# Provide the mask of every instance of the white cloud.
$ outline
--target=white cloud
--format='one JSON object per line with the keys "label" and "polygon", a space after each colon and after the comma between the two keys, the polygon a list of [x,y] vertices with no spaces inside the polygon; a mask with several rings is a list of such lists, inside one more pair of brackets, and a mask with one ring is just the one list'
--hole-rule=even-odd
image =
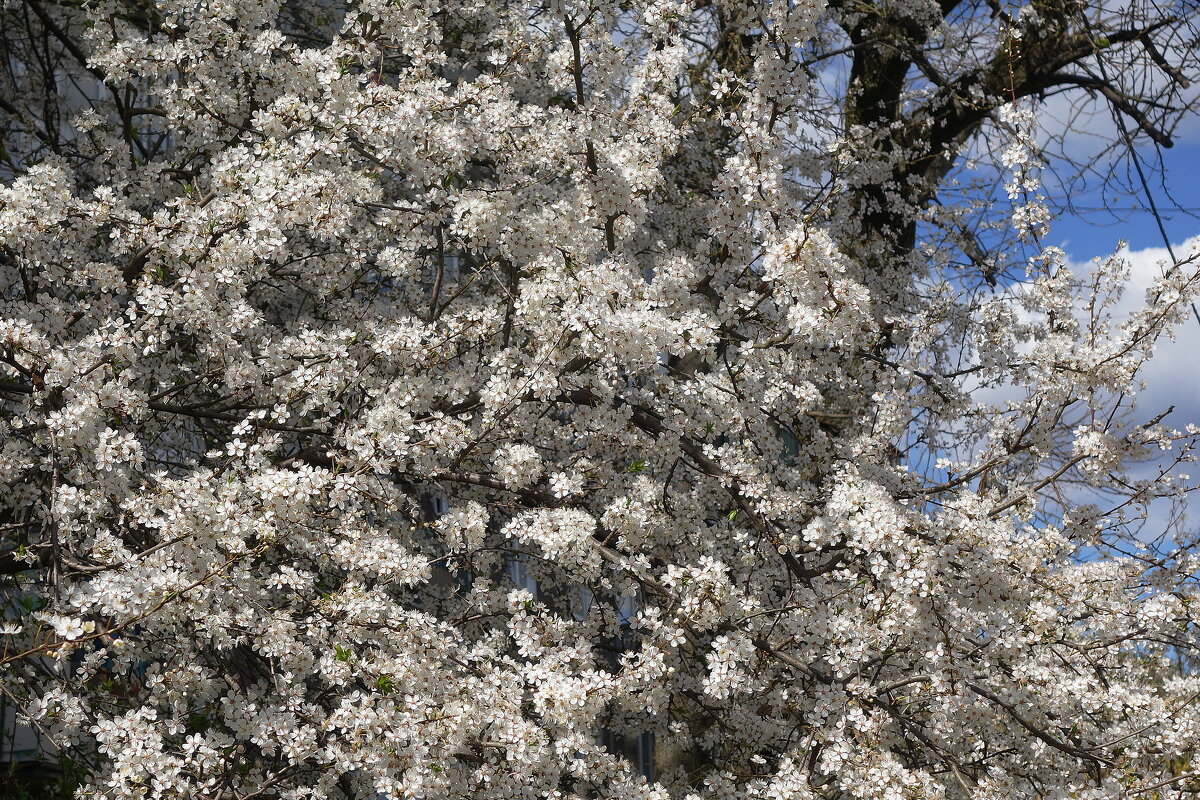
{"label": "white cloud", "polygon": [[[1163,337],[1158,343],[1153,357],[1142,372],[1147,389],[1139,395],[1138,407],[1144,414],[1154,415],[1173,405],[1176,409],[1168,420],[1178,427],[1190,422],[1200,423],[1200,323],[1193,314],[1173,331],[1174,338]],[[1170,255],[1165,247],[1151,247],[1138,250],[1122,250],[1121,255],[1129,265],[1130,273],[1126,291],[1116,311],[1118,315],[1125,316],[1143,306],[1148,288],[1172,265]],[[1184,258],[1200,249],[1200,236],[1173,246],[1176,257]],[[1083,272],[1091,266],[1076,264],[1076,268]]]}
{"label": "white cloud", "polygon": [[[1135,424],[1149,420],[1173,406],[1173,410],[1162,422],[1170,428],[1183,429],[1190,423],[1200,425],[1200,323],[1190,314],[1170,335],[1160,337],[1153,356],[1139,374],[1146,388],[1136,396],[1136,411],[1130,421]],[[1136,250],[1124,249],[1118,252],[1128,265],[1128,278],[1123,295],[1110,310],[1114,324],[1118,324],[1145,305],[1147,291],[1173,262],[1166,247],[1149,247]],[[1169,501],[1155,500],[1146,509],[1146,521],[1136,533],[1142,541],[1151,541],[1173,530],[1173,508]],[[1026,392],[1022,386],[1004,385],[977,389],[972,394],[976,402],[999,405],[1022,398]],[[1165,452],[1161,458],[1133,467],[1130,476],[1136,479],[1148,479],[1157,476],[1160,465],[1167,465],[1174,456]],[[1200,250],[1200,236],[1172,246],[1176,256],[1184,258]],[[1104,508],[1108,507],[1103,498],[1079,487],[1071,492],[1075,502],[1088,503],[1095,502]],[[1086,282],[1093,269],[1093,262],[1073,261],[1069,264],[1079,280]],[[1200,494],[1192,500],[1191,519],[1200,521]],[[1192,484],[1200,483],[1200,464],[1193,469],[1182,469],[1192,475]],[[1020,285],[1008,287],[1015,294],[1021,293]],[[1022,310],[1018,316],[1028,320],[1028,314]]]}
{"label": "white cloud", "polygon": [[[1182,429],[1190,423],[1200,424],[1200,323],[1192,313],[1172,331],[1172,336],[1164,336],[1157,342],[1154,354],[1140,374],[1146,388],[1138,395],[1136,420],[1147,420],[1173,407],[1173,412],[1162,421],[1171,428]],[[1167,247],[1149,247],[1137,250],[1123,250],[1119,252],[1129,266],[1129,277],[1125,293],[1114,311],[1116,319],[1121,319],[1145,305],[1147,289],[1173,264]],[[1150,504],[1139,538],[1149,541],[1168,531],[1172,524],[1172,508],[1169,502],[1159,500]],[[1186,258],[1200,249],[1200,236],[1172,246],[1176,257]],[[1157,461],[1137,467],[1135,477],[1150,478],[1157,474]],[[1199,518],[1200,496],[1191,500],[1191,520]],[[1082,274],[1090,270],[1090,264],[1076,264],[1075,268]],[[1200,469],[1191,469],[1192,483],[1200,481]]]}

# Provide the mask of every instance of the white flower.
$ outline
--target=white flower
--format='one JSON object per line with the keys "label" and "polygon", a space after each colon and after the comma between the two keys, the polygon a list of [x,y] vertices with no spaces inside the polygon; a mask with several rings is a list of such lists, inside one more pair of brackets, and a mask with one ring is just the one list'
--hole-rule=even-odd
{"label": "white flower", "polygon": [[529,445],[517,443],[500,448],[494,458],[498,472],[506,484],[514,488],[524,488],[536,482],[543,474],[545,467],[536,449]]}
{"label": "white flower", "polygon": [[549,483],[551,490],[556,498],[566,498],[577,494],[583,490],[583,478],[577,474],[561,472],[556,472],[551,475]]}
{"label": "white flower", "polygon": [[51,625],[56,636],[67,641],[74,641],[80,639],[96,630],[96,625],[94,621],[38,612],[33,615],[35,619]]}

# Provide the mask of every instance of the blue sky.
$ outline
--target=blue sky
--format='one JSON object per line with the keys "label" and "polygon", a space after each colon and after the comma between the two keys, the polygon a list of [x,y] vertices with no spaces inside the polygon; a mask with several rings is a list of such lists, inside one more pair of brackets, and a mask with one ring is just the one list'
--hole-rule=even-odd
{"label": "blue sky", "polygon": [[[1060,245],[1078,267],[1085,269],[1090,259],[1112,255],[1119,240],[1127,242],[1126,256],[1131,266],[1131,281],[1122,304],[1127,311],[1140,305],[1145,290],[1170,259],[1161,232],[1140,185],[1126,194],[1104,197],[1101,181],[1095,181],[1088,191],[1071,197],[1077,213],[1061,213],[1052,224],[1046,243]],[[1185,258],[1195,249],[1200,232],[1200,125],[1191,119],[1176,134],[1176,145],[1169,149],[1141,148],[1138,154],[1147,172],[1149,187],[1176,257]],[[1174,425],[1200,421],[1200,322],[1193,317],[1177,328],[1175,341],[1162,341],[1146,374],[1148,385],[1141,407],[1145,409],[1175,404]]]}
{"label": "blue sky", "polygon": [[[1112,253],[1119,238],[1127,241],[1131,250],[1162,246],[1162,238],[1142,194],[1117,197],[1115,203],[1106,202],[1099,191],[1094,190],[1071,198],[1081,211],[1076,215],[1064,213],[1052,226],[1049,242],[1060,246],[1078,262]],[[1186,130],[1174,148],[1161,150],[1165,179],[1158,175],[1150,175],[1150,182],[1168,234],[1173,244],[1182,242],[1200,233],[1200,134]],[[1142,148],[1139,153],[1147,166],[1154,167],[1159,157],[1152,148]],[[1115,211],[1104,211],[1111,206]]]}
{"label": "blue sky", "polygon": [[[1125,256],[1130,265],[1130,281],[1121,305],[1126,313],[1140,306],[1147,288],[1170,260],[1163,237],[1139,187],[1139,193],[1107,199],[1095,190],[1072,197],[1072,202],[1080,208],[1076,214],[1062,213],[1053,223],[1046,243],[1061,246],[1078,268],[1085,271],[1091,258],[1111,255],[1120,239],[1129,243]],[[1145,165],[1152,169],[1149,183],[1176,256],[1184,259],[1200,245],[1200,125],[1192,124],[1180,131],[1173,148],[1156,152],[1153,147],[1144,147],[1139,153]],[[1183,428],[1189,423],[1200,423],[1200,322],[1191,316],[1176,329],[1174,338],[1160,340],[1154,357],[1141,374],[1147,389],[1138,397],[1138,418],[1149,418],[1173,405],[1175,409],[1163,422],[1173,428]],[[1161,501],[1152,505],[1144,536],[1152,538],[1169,524],[1169,505]],[[1191,499],[1186,528],[1194,528],[1200,519],[1200,495]],[[1200,482],[1200,468],[1189,469],[1193,485]],[[1151,473],[1148,465],[1136,472],[1148,477]]]}

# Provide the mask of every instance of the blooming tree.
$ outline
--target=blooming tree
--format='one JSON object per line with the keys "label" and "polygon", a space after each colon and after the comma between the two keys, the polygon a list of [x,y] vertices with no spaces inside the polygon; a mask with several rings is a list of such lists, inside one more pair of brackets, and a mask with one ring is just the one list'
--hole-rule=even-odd
{"label": "blooming tree", "polygon": [[[895,2],[692,0],[286,0],[11,0],[1,7],[0,146],[0,543],[6,608],[0,638],[0,687],[30,722],[89,771],[83,798],[268,798],[1170,798],[1190,792],[1200,732],[1200,680],[1194,674],[1197,543],[1181,530],[1150,533],[1134,524],[1149,497],[1182,495],[1197,430],[1135,403],[1139,368],[1200,288],[1192,256],[1168,265],[1136,314],[1114,316],[1124,265],[1112,258],[1079,275],[1043,239],[1054,189],[1040,170],[1062,164],[1040,110],[1053,103],[1115,114],[1118,145],[1148,139],[1169,146],[1195,59],[1190,4],[899,0]],[[657,768],[649,780],[598,740],[598,731],[654,735]],[[1160,452],[1157,481],[1130,467]]]}

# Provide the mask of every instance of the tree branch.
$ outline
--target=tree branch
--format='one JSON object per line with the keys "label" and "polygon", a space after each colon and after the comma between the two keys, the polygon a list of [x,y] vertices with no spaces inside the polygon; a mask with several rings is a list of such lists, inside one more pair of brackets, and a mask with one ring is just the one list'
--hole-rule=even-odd
{"label": "tree branch", "polygon": [[1058,72],[1051,75],[1046,79],[1045,87],[1060,85],[1075,85],[1098,92],[1113,105],[1113,107],[1134,121],[1142,131],[1158,144],[1165,148],[1170,148],[1174,145],[1172,137],[1153,123],[1121,93],[1107,81],[1096,77]]}

